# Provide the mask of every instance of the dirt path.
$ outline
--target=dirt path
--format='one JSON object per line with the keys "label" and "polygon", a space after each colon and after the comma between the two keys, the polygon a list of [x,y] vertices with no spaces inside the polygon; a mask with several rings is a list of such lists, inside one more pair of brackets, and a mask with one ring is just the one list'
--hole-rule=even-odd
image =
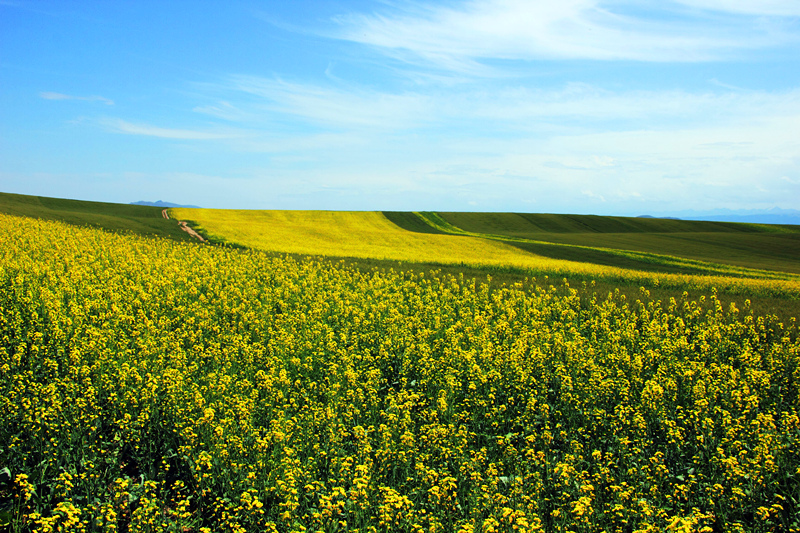
{"label": "dirt path", "polygon": [[206,243],[207,241],[198,233],[195,230],[188,226],[188,223],[185,221],[178,221],[179,224],[182,230],[183,230],[193,237],[196,238],[202,242]]}
{"label": "dirt path", "polygon": [[[193,229],[189,227],[187,221],[177,221],[182,230],[186,232],[191,236],[205,243],[208,241],[205,239]],[[168,212],[168,209],[162,209],[162,216],[166,219],[170,219]]]}

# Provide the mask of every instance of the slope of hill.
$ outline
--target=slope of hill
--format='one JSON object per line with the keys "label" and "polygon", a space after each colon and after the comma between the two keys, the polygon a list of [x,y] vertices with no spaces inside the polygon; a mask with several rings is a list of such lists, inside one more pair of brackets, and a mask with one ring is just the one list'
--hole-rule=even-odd
{"label": "slope of hill", "polygon": [[192,239],[179,227],[176,221],[163,219],[161,207],[97,202],[22,195],[6,193],[0,193],[0,213],[66,222],[74,225],[95,227],[117,232],[131,232],[143,235],[157,235],[184,241]]}
{"label": "slope of hill", "polygon": [[718,287],[733,294],[773,294],[781,298],[798,292],[800,265],[800,227],[639,218],[499,213],[441,213],[301,211],[248,211],[171,208],[171,220],[163,219],[161,207],[91,202],[0,193],[0,213],[55,220],[114,231],[160,236],[184,241],[191,240],[174,219],[189,220],[214,241],[273,252],[352,259],[366,266],[401,260],[406,268],[423,269],[437,267],[478,275],[482,271],[517,277],[547,275],[580,280],[601,280],[605,283],[678,289]]}
{"label": "slope of hill", "polygon": [[379,212],[309,211],[262,211],[240,210],[186,209],[170,209],[171,216],[192,222],[213,241],[241,245],[251,248],[274,252],[336,257],[367,258],[415,262],[464,263],[476,265],[527,265],[534,259],[530,254],[504,243],[484,239],[447,235],[418,221],[416,231],[410,231],[395,224]]}
{"label": "slope of hill", "polygon": [[608,252],[598,251],[600,256],[578,249],[559,246],[550,246],[546,243],[674,256],[695,260],[759,269],[800,273],[800,226],[755,224],[647,218],[609,217],[578,215],[495,213],[458,213],[446,212],[437,214],[444,222],[466,233],[498,236],[518,239],[509,243],[548,257],[574,260],[583,253],[588,253],[585,260],[605,262]]}

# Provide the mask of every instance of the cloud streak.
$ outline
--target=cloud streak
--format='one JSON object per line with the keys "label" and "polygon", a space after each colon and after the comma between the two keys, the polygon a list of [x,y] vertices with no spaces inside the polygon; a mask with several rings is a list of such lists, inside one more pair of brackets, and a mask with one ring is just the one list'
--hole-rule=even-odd
{"label": "cloud streak", "polygon": [[262,128],[275,128],[275,124],[302,122],[334,131],[362,131],[377,135],[395,135],[401,132],[451,130],[456,136],[467,130],[488,135],[496,132],[505,136],[519,136],[521,132],[543,131],[553,133],[576,130],[589,131],[601,129],[620,131],[645,128],[661,129],[679,127],[687,128],[710,123],[734,125],[764,117],[800,115],[800,89],[778,92],[750,91],[721,91],[693,92],[678,90],[642,91],[614,91],[583,83],[568,83],[560,88],[547,90],[524,87],[509,87],[488,91],[482,87],[466,86],[444,92],[432,91],[407,91],[400,93],[367,89],[347,90],[331,85],[292,82],[251,76],[235,76],[223,84],[227,106],[202,107],[203,112],[235,110],[238,115],[252,117],[252,124]]}
{"label": "cloud streak", "polygon": [[115,118],[108,118],[100,120],[100,124],[109,131],[116,133],[154,137],[165,139],[188,140],[216,140],[230,138],[234,136],[229,133],[220,133],[196,130],[168,128],[159,127],[147,124],[138,124]]}
{"label": "cloud streak", "polygon": [[570,59],[688,62],[725,58],[737,51],[774,46],[797,40],[795,36],[781,30],[780,24],[748,17],[725,16],[731,14],[795,16],[800,9],[794,1],[768,0],[762,8],[755,1],[687,0],[660,3],[649,7],[652,12],[669,15],[669,22],[654,16],[643,16],[634,1],[611,2],[604,0],[564,0],[558,3],[528,0],[472,0],[455,5],[437,6],[405,4],[391,12],[371,14],[348,14],[334,19],[340,28],[333,34],[338,38],[374,47],[397,59],[428,64],[460,71],[480,72],[482,60],[547,60]]}
{"label": "cloud streak", "polygon": [[110,99],[100,96],[76,96],[53,92],[40,92],[39,96],[46,100],[73,100],[93,102],[100,102],[109,105],[114,105],[114,101]]}
{"label": "cloud streak", "polygon": [[222,101],[214,105],[196,106],[192,111],[205,114],[228,121],[235,122],[240,122],[252,119],[252,116],[226,101]]}

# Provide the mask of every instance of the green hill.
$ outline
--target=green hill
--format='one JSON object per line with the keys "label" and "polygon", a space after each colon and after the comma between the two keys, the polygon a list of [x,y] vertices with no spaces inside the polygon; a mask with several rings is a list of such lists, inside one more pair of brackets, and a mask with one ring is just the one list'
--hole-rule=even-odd
{"label": "green hill", "polygon": [[[651,254],[660,254],[741,267],[796,273],[800,273],[800,226],[756,224],[627,217],[609,217],[586,215],[442,212],[435,214],[447,224],[468,233],[511,238],[518,241],[508,243],[538,254],[560,259],[583,260],[604,264],[637,267],[618,263],[617,255],[602,250],[619,250]],[[548,246],[547,243],[601,249],[592,251],[562,246]]]}
{"label": "green hill", "polygon": [[192,240],[174,220],[168,220],[163,217],[161,207],[85,201],[4,193],[0,193],[0,212],[13,215],[60,221],[75,225],[95,227],[117,232],[129,232],[145,235],[157,235],[185,241]]}
{"label": "green hill", "polygon": [[792,226],[774,226],[762,224],[755,224],[634,217],[555,214],[503,213],[448,212],[437,213],[450,223],[467,231],[524,235],[548,233],[755,233],[800,232],[800,227]]}

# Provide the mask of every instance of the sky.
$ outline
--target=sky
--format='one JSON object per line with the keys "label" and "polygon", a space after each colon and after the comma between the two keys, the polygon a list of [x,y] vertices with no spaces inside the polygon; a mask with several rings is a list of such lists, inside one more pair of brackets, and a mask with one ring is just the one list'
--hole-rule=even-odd
{"label": "sky", "polygon": [[500,211],[634,215],[722,209],[797,209],[800,204],[800,0],[643,0],[299,1],[0,0],[0,191],[120,203],[160,200],[212,208],[273,209]]}

